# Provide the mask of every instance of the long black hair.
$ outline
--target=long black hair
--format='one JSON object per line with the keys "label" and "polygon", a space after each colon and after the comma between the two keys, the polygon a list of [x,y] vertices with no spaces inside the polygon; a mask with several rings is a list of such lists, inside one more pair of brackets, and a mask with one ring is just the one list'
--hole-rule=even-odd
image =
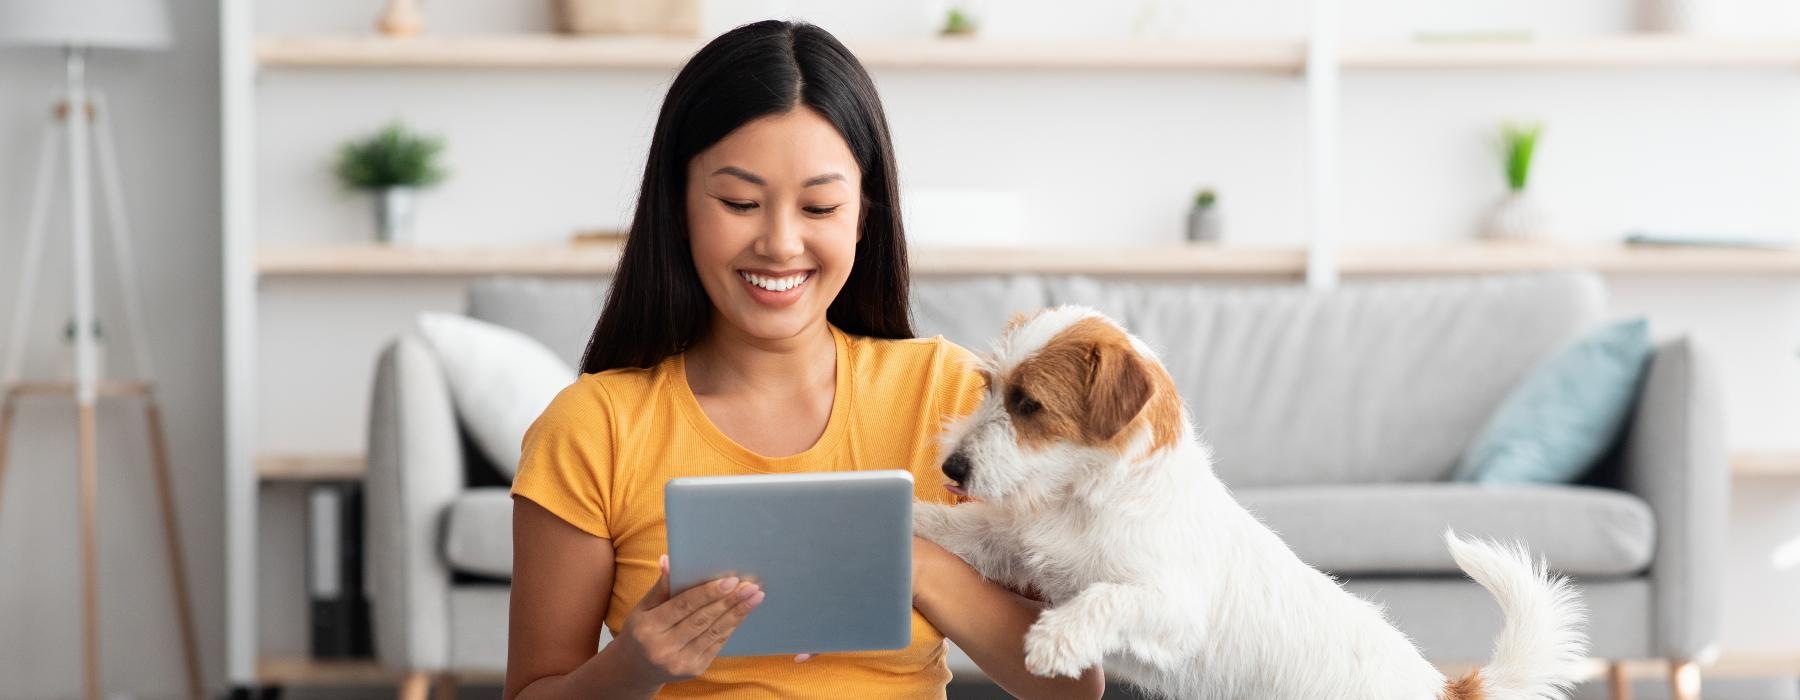
{"label": "long black hair", "polygon": [[849,333],[884,338],[912,338],[906,250],[901,223],[894,156],[884,112],[869,75],[849,50],[827,31],[808,23],[768,20],[741,26],[710,41],[687,62],[669,87],[654,130],[636,210],[608,298],[582,357],[583,374],[628,367],[647,368],[690,347],[707,333],[713,309],[697,275],[689,244],[685,197],[690,160],[748,121],[805,105],[820,112],[846,141],[861,171],[862,221],[851,274],[826,313],[828,321]]}

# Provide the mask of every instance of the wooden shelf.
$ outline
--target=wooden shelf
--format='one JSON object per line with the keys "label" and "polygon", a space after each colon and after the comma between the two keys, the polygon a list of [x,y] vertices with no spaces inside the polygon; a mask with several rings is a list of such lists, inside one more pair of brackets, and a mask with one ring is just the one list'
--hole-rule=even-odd
{"label": "wooden shelf", "polygon": [[[1609,274],[1800,274],[1800,250],[1553,244],[1463,244],[1348,248],[1337,253],[1342,274],[1370,276],[1480,274],[1559,269],[1589,269]],[[917,274],[1075,273],[1103,275],[1201,275],[1297,277],[1304,274],[1307,254],[1299,247],[1176,245],[1106,248],[920,248],[913,250],[912,269]],[[461,276],[495,274],[604,275],[615,271],[620,244],[549,245],[541,246],[402,247],[367,244],[266,246],[258,253],[258,269],[263,277],[391,276]]]}
{"label": "wooden shelf", "polygon": [[1800,477],[1800,450],[1783,452],[1779,451],[1745,451],[1736,453],[1731,457],[1732,470],[1735,475],[1750,477]]}
{"label": "wooden shelf", "polygon": [[[683,64],[703,43],[694,39],[641,37],[580,37],[547,33],[507,35],[443,35],[396,39],[374,35],[263,36],[256,40],[257,64],[267,67],[356,68],[620,68],[673,69]],[[1012,40],[919,38],[915,39],[852,41],[849,48],[869,67],[920,68],[1095,68],[1206,69],[1297,72],[1305,63],[1304,43],[1298,39],[1152,40]]]}
{"label": "wooden shelf", "polygon": [[1345,69],[1475,69],[1498,68],[1534,69],[1539,68],[1753,68],[1800,69],[1800,41],[1781,39],[1727,39],[1628,34],[1602,37],[1511,41],[1397,41],[1347,42],[1340,58]]}
{"label": "wooden shelf", "polygon": [[315,455],[288,453],[259,455],[256,460],[257,477],[264,481],[297,482],[326,481],[352,481],[362,479],[366,469],[366,460],[361,454],[319,454]]}
{"label": "wooden shelf", "polygon": [[[273,68],[575,68],[672,69],[681,65],[703,44],[696,39],[646,37],[582,37],[547,33],[500,35],[438,35],[395,39],[376,35],[279,35],[259,37],[254,45],[258,65]],[[1344,69],[1621,68],[1800,68],[1800,41],[1785,39],[1709,38],[1642,34],[1517,40],[1386,40],[1345,42],[1339,59]],[[892,68],[1083,69],[1203,69],[1299,73],[1308,61],[1305,42],[1299,39],[1049,39],[921,38],[849,41],[849,47],[867,66]]]}
{"label": "wooden shelf", "polygon": [[[265,657],[258,660],[256,673],[258,683],[267,686],[382,686],[398,684],[406,675],[403,671],[382,666],[378,661],[361,659],[334,660],[305,657]],[[456,678],[460,682],[487,683],[496,684],[504,682],[503,673],[459,673]]]}

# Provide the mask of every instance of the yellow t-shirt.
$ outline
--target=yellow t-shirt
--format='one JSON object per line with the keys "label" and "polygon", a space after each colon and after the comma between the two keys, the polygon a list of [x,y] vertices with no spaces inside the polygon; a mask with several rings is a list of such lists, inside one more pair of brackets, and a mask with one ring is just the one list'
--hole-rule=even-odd
{"label": "yellow t-shirt", "polygon": [[[850,335],[831,327],[836,347],[836,391],[825,431],[811,449],[778,459],[758,455],[731,440],[708,420],[687,383],[682,355],[670,357],[653,368],[612,370],[582,376],[558,394],[527,432],[512,494],[528,498],[587,533],[612,540],[617,566],[605,625],[616,634],[635,605],[659,577],[658,560],[667,551],[662,486],[675,477],[900,468],[913,472],[918,498],[939,503],[952,500],[937,469],[937,436],[946,420],[972,412],[985,390],[967,351],[943,339],[882,340]],[[944,698],[949,676],[941,634],[914,610],[911,646],[897,651],[825,654],[799,665],[788,656],[718,658],[700,678],[666,686],[659,698],[707,697],[724,700],[871,697],[896,698]]]}

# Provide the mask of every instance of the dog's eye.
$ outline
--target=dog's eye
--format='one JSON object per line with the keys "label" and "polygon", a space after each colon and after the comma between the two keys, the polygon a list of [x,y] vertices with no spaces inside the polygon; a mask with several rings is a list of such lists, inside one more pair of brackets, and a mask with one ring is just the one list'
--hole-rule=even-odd
{"label": "dog's eye", "polygon": [[1030,416],[1040,411],[1042,407],[1037,401],[1028,396],[1022,391],[1015,389],[1009,394],[1009,402],[1015,413],[1024,416]]}

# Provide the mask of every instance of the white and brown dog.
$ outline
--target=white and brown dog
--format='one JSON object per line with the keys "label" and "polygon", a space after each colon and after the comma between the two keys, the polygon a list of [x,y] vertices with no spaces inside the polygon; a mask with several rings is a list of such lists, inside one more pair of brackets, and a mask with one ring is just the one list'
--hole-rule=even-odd
{"label": "white and brown dog", "polygon": [[981,367],[990,391],[976,412],[948,427],[943,471],[972,501],[958,506],[916,505],[916,531],[968,561],[991,581],[1040,592],[1049,605],[1025,638],[1026,665],[1034,674],[1072,676],[1103,662],[1109,674],[1166,697],[1189,699],[1533,700],[1562,697],[1581,675],[1586,645],[1581,602],[1567,580],[1550,576],[1522,550],[1444,536],[1459,567],[1496,597],[1506,618],[1490,664],[1457,680],[1447,679],[1385,618],[1380,608],[1345,591],[1336,580],[1304,564],[1280,538],[1234,500],[1212,470],[1210,448],[1197,437],[1167,371],[1142,342],[1090,308],[1061,307],[1014,319]]}

